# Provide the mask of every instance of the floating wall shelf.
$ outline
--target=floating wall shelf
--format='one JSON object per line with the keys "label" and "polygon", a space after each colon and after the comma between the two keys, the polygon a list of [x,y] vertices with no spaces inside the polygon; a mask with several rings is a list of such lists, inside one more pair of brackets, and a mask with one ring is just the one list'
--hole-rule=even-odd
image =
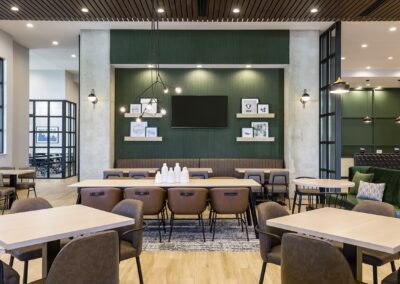
{"label": "floating wall shelf", "polygon": [[236,140],[238,142],[275,142],[275,137],[237,137]]}
{"label": "floating wall shelf", "polygon": [[237,113],[236,116],[238,118],[275,118],[275,114],[273,113],[257,114],[259,113],[249,114]]}
{"label": "floating wall shelf", "polygon": [[137,137],[125,136],[124,139],[124,141],[139,142],[143,141],[154,142],[160,142],[164,139],[161,137]]}
{"label": "floating wall shelf", "polygon": [[140,113],[125,113],[124,116],[126,118],[136,118],[140,116],[142,116],[144,118],[162,118],[162,114],[160,113],[153,114],[145,113],[143,115]]}

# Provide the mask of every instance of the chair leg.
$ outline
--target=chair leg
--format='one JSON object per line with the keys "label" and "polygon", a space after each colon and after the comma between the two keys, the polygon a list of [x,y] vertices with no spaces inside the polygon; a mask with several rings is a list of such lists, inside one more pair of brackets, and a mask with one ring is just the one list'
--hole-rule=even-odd
{"label": "chair leg", "polygon": [[203,235],[203,239],[205,243],[206,242],[205,235],[205,231],[203,218],[202,214],[199,214],[199,218],[201,222],[202,231]]}
{"label": "chair leg", "polygon": [[214,241],[216,227],[217,213],[214,212],[213,227],[212,241]]}
{"label": "chair leg", "polygon": [[297,191],[295,191],[294,196],[292,210],[292,214],[294,214],[296,203],[297,195]]}
{"label": "chair leg", "polygon": [[259,281],[259,284],[263,284],[264,280],[265,273],[267,264],[267,262],[263,262],[262,267],[261,273]]}
{"label": "chair leg", "polygon": [[158,231],[159,235],[159,239],[160,243],[162,242],[161,229],[161,222],[162,222],[159,217],[159,214],[157,214]]}
{"label": "chair leg", "polygon": [[37,197],[36,188],[34,187],[33,188],[34,193],[36,199]]}
{"label": "chair leg", "polygon": [[136,258],[136,261],[137,267],[139,279],[139,283],[141,284],[145,283],[143,281],[143,277],[142,273],[140,259],[138,255]]}
{"label": "chair leg", "polygon": [[373,284],[378,284],[377,270],[377,266],[373,266]]}
{"label": "chair leg", "polygon": [[243,218],[242,219],[242,214],[239,216],[241,216],[241,220],[242,224],[244,224],[245,229],[246,233],[247,241],[249,241],[249,237],[247,224]]}
{"label": "chair leg", "polygon": [[302,196],[303,195],[299,194],[298,207],[298,213],[302,212],[301,211],[302,201]]}
{"label": "chair leg", "polygon": [[23,284],[27,284],[28,272],[28,261],[24,261],[24,265],[23,280]]}
{"label": "chair leg", "polygon": [[393,261],[390,262],[391,266],[392,272],[395,272],[396,271],[395,262]]}
{"label": "chair leg", "polygon": [[288,190],[287,195],[288,203],[289,211],[289,213],[291,209],[290,200],[289,192]]}
{"label": "chair leg", "polygon": [[9,266],[12,267],[13,267],[14,260],[14,256],[11,255],[10,257]]}
{"label": "chair leg", "polygon": [[217,214],[214,212],[212,212],[210,222],[210,233],[212,233],[214,224],[214,214]]}
{"label": "chair leg", "polygon": [[165,215],[164,208],[161,212],[162,221],[163,229],[164,233],[166,233],[166,226]]}
{"label": "chair leg", "polygon": [[173,228],[174,214],[175,213],[171,213],[170,228],[169,236],[168,241],[169,243],[171,238]]}

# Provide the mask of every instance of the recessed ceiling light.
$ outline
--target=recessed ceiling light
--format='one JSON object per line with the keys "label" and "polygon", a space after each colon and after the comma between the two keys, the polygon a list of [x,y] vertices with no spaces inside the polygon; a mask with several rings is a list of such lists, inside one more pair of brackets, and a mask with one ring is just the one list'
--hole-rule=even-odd
{"label": "recessed ceiling light", "polygon": [[397,27],[393,26],[394,27],[390,27],[389,30],[389,31],[393,32],[397,30]]}
{"label": "recessed ceiling light", "polygon": [[88,13],[89,11],[89,9],[85,7],[84,7],[80,10],[84,13]]}
{"label": "recessed ceiling light", "polygon": [[394,57],[390,56],[386,59],[391,60],[393,60],[393,58]]}
{"label": "recessed ceiling light", "polygon": [[35,26],[31,23],[28,23],[25,25],[29,28],[33,28]]}
{"label": "recessed ceiling light", "polygon": [[377,90],[381,90],[382,88],[382,86],[378,86],[374,89]]}
{"label": "recessed ceiling light", "polygon": [[318,11],[318,9],[317,8],[313,8],[309,11],[312,13],[317,13]]}
{"label": "recessed ceiling light", "polygon": [[365,85],[369,87],[371,85],[368,83]]}
{"label": "recessed ceiling light", "polygon": [[367,48],[368,46],[368,44],[362,44],[361,47],[363,48]]}
{"label": "recessed ceiling light", "polygon": [[240,13],[240,9],[239,8],[235,8],[231,11],[234,11],[232,12],[236,14]]}
{"label": "recessed ceiling light", "polygon": [[248,64],[244,67],[248,68],[252,68],[252,65]]}
{"label": "recessed ceiling light", "polygon": [[346,60],[346,57],[341,57],[341,60]]}
{"label": "recessed ceiling light", "polygon": [[367,71],[368,70],[371,69],[371,66],[366,66]]}
{"label": "recessed ceiling light", "polygon": [[199,64],[199,65],[196,66],[196,68],[202,68],[203,66]]}
{"label": "recessed ceiling light", "polygon": [[76,58],[77,57],[76,54],[71,54],[71,58]]}
{"label": "recessed ceiling light", "polygon": [[57,41],[52,41],[52,45],[58,46],[57,45],[60,43]]}
{"label": "recessed ceiling light", "polygon": [[166,11],[162,8],[158,8],[157,11],[159,13],[163,13]]}
{"label": "recessed ceiling light", "polygon": [[11,9],[13,11],[19,11],[19,8],[15,6],[12,6]]}
{"label": "recessed ceiling light", "polygon": [[358,86],[357,88],[356,86],[356,90],[361,90],[362,88],[362,86]]}

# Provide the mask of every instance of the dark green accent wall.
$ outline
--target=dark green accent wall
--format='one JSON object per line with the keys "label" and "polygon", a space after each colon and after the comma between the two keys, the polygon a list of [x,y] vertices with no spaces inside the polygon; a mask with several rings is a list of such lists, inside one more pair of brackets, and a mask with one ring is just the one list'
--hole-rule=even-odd
{"label": "dark green accent wall", "polygon": [[[372,94],[372,90],[354,90],[349,93],[342,96],[342,157],[352,157],[354,153],[358,153],[361,147],[365,148],[367,152],[374,153],[378,149],[382,149],[384,153],[394,152],[394,147],[400,147],[400,125],[395,123],[394,119],[400,115],[400,89],[395,88],[375,91],[373,99]],[[373,123],[369,124],[365,124],[361,119],[367,115],[373,117]]]}
{"label": "dark green accent wall", "polygon": [[[161,95],[160,105],[166,108],[168,112],[167,116],[161,119],[146,119],[150,126],[158,127],[159,135],[163,137],[163,142],[124,142],[124,136],[129,136],[129,128],[132,118],[124,118],[119,111],[119,106],[138,102],[138,94],[150,84],[150,71],[142,69],[116,69],[115,93],[115,159],[124,158],[142,158],[161,157],[182,158],[186,157],[261,158],[283,158],[284,136],[284,69],[165,69],[161,71],[162,77],[170,85],[174,86],[178,85],[182,87],[184,95],[228,95],[228,127],[221,129],[182,129],[170,127],[170,112],[171,108],[170,95]],[[235,114],[240,112],[240,106],[241,98],[259,98],[261,103],[270,103],[270,112],[277,114],[275,119],[237,119]],[[252,143],[236,142],[236,137],[241,136],[241,127],[250,127],[251,121],[269,121],[270,135],[275,137],[276,141],[271,143]],[[156,94],[162,94],[161,90],[157,90]]]}
{"label": "dark green accent wall", "polygon": [[[202,30],[163,30],[159,32],[159,45],[160,49],[158,63],[163,64],[289,64],[289,31],[283,30],[264,30],[260,31],[252,30],[234,30],[230,31]],[[111,30],[111,64],[144,64],[155,63],[152,54],[152,34],[147,30]]]}

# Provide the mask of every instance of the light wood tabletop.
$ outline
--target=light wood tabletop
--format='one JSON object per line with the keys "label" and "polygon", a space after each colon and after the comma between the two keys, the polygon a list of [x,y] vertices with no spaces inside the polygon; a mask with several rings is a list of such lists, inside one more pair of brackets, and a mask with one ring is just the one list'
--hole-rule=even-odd
{"label": "light wood tabletop", "polygon": [[247,171],[262,172],[266,174],[270,174],[273,171],[288,171],[288,169],[284,168],[235,168],[235,171],[238,173],[243,174]]}
{"label": "light wood tabletop", "polygon": [[[150,174],[154,174],[159,170],[161,170],[158,168],[111,168],[113,169],[108,169],[105,171],[113,171],[117,172],[119,171],[123,171],[124,174],[128,174],[128,173],[133,171],[140,172],[149,172]],[[188,171],[191,172],[198,171],[203,172],[207,172],[208,174],[212,174],[213,172],[212,168],[188,168]]]}
{"label": "light wood tabletop", "polygon": [[17,175],[24,174],[35,173],[35,170],[31,169],[21,170],[23,169],[9,169],[7,170],[3,169],[5,170],[0,170],[0,174],[3,175]]}
{"label": "light wood tabletop", "polygon": [[296,185],[312,187],[325,188],[347,188],[355,186],[354,182],[353,182],[346,180],[326,179],[316,179],[304,178],[300,178],[298,179],[294,179],[293,182]]}

